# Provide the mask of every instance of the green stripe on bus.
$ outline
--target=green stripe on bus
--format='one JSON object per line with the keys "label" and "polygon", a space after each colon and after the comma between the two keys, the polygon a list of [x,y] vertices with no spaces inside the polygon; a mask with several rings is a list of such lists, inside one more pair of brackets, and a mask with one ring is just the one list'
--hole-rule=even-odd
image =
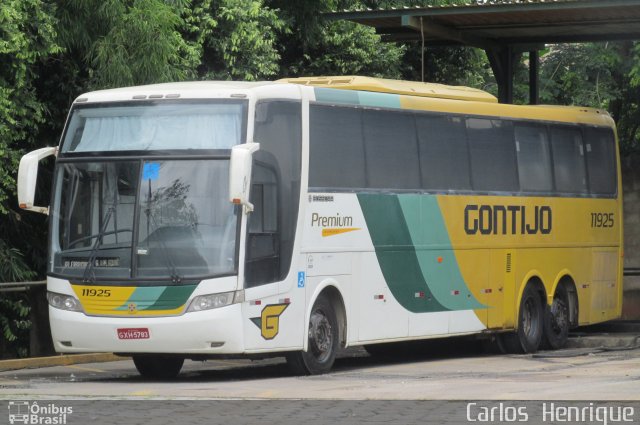
{"label": "green stripe on bus", "polygon": [[340,90],[316,87],[314,90],[316,101],[321,102],[340,104],[355,105],[359,104],[358,92],[347,90]]}
{"label": "green stripe on bus", "polygon": [[358,92],[359,101],[360,105],[365,106],[375,107],[390,108],[394,108],[398,109],[401,108],[400,101],[400,96],[393,94],[380,93],[370,92]]}
{"label": "green stripe on bus", "polygon": [[156,302],[156,301],[164,291],[166,287],[164,285],[159,287],[140,287],[136,288],[129,298],[125,303],[115,310],[124,311],[129,309],[129,304],[133,303],[136,304],[136,310],[143,310],[147,309]]}
{"label": "green stripe on bus", "polygon": [[138,287],[124,304],[115,309],[121,311],[128,310],[130,304],[136,304],[136,309],[140,311],[143,310],[172,310],[178,308],[184,304],[195,289],[197,285],[188,285],[184,286],[165,286],[143,287]]}
{"label": "green stripe on bus", "polygon": [[338,104],[355,105],[374,107],[390,108],[401,109],[400,96],[393,94],[370,92],[364,92],[348,90],[341,90],[317,87],[314,90],[316,101],[321,102]]}
{"label": "green stripe on bus", "polygon": [[443,217],[438,204],[437,197],[432,195],[406,194],[408,195],[398,195],[399,202],[403,212],[408,230],[415,248],[419,264],[428,286],[437,300],[447,308],[453,310],[462,310],[487,308],[477,300],[469,289],[463,278],[454,253]]}
{"label": "green stripe on bus", "polygon": [[[409,231],[397,196],[393,195],[383,195],[359,194],[358,197],[383,275],[392,294],[401,305],[408,310],[415,313],[449,311],[431,295],[423,275]],[[416,293],[425,292],[424,298],[416,297]]]}
{"label": "green stripe on bus", "polygon": [[147,308],[147,310],[170,310],[178,308],[186,303],[186,302],[198,285],[186,285],[182,286],[167,286],[155,303]]}

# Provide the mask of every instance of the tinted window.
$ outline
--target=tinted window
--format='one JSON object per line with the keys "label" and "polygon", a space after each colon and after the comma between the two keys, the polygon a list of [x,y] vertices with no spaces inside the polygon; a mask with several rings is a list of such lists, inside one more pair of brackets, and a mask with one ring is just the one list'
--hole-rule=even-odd
{"label": "tinted window", "polygon": [[578,128],[561,127],[553,127],[551,130],[551,138],[556,190],[560,193],[586,193],[587,187],[584,157],[584,153],[580,131]]}
{"label": "tinted window", "polygon": [[[277,178],[275,170],[270,165],[266,165],[261,161],[271,156],[262,152],[255,153],[257,159],[252,170],[252,185],[250,199],[254,206],[253,212],[249,215],[247,240],[246,271],[245,276],[246,286],[250,287],[279,280],[280,272],[280,254],[279,243],[280,235],[278,227],[278,209]],[[275,161],[266,159],[272,165]]]}
{"label": "tinted window", "polygon": [[516,169],[515,148],[512,124],[505,121],[471,118],[467,122],[467,134],[470,150],[472,183],[474,190],[483,191],[518,191],[518,178]]}
{"label": "tinted window", "polygon": [[413,116],[406,112],[363,110],[363,121],[366,161],[366,177],[367,187],[372,188],[407,189],[418,189],[420,185],[420,177],[416,134]]}
{"label": "tinted window", "polygon": [[419,142],[420,160],[422,175],[422,188],[429,190],[471,190],[469,170],[469,160],[464,119],[457,117],[431,116],[420,114],[416,116],[416,123]]}
{"label": "tinted window", "polygon": [[278,216],[277,203],[277,180],[275,171],[257,162],[252,171],[252,185],[250,199],[254,206],[254,210],[250,215],[248,224],[250,233],[258,233],[277,232],[278,225],[277,220]]}
{"label": "tinted window", "polygon": [[[258,186],[254,188],[254,196],[260,198],[263,206],[259,225],[253,223],[249,225],[262,229],[264,233],[274,233],[274,216],[278,217],[277,234],[261,237],[262,241],[256,242],[256,249],[264,252],[265,241],[273,242],[274,256],[279,258],[279,271],[273,279],[267,274],[255,273],[256,279],[253,283],[258,284],[285,278],[288,273],[291,261],[297,221],[300,190],[301,156],[301,103],[290,101],[261,101],[256,106],[256,118],[254,134],[254,141],[260,144],[260,150],[254,154],[254,161],[264,166],[263,170],[272,170],[255,175],[261,176]],[[269,202],[277,199],[277,211]],[[253,252],[248,252],[246,257],[251,258]],[[247,269],[247,276],[251,275],[251,270]],[[273,186],[274,178],[276,183],[276,191]]]}
{"label": "tinted window", "polygon": [[585,145],[589,178],[589,185],[591,193],[607,195],[615,194],[616,190],[616,159],[614,137],[611,130],[593,129],[590,128],[585,130]]}
{"label": "tinted window", "polygon": [[546,128],[547,127],[534,125],[516,124],[515,129],[515,135],[519,177],[520,185],[522,191],[541,192],[551,192],[553,188],[550,150]]}
{"label": "tinted window", "polygon": [[309,186],[314,187],[343,188],[365,188],[365,161],[361,118],[362,110],[354,108],[344,108],[328,106],[312,105],[310,109],[310,165]]}

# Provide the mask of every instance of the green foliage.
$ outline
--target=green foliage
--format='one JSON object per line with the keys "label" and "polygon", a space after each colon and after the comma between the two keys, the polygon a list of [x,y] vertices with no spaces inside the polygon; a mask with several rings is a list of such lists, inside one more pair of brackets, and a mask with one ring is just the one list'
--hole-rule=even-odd
{"label": "green foliage", "polygon": [[[458,85],[479,88],[497,94],[497,87],[488,61],[484,52],[476,48],[462,47],[431,47],[424,50],[424,81],[452,85]],[[408,80],[417,81],[423,81],[421,60],[422,55],[420,43],[414,43],[408,50],[402,59],[403,69],[403,78]]]}
{"label": "green foliage", "polygon": [[362,3],[356,0],[348,0],[338,1],[332,0],[321,2],[306,0],[294,3],[283,0],[272,0],[270,4],[282,11],[280,15],[288,29],[280,32],[277,45],[281,54],[280,76],[347,75],[357,74],[391,78],[400,78],[401,57],[405,50],[404,46],[383,42],[373,29],[344,21],[328,21],[320,15],[331,10],[362,7]]}
{"label": "green foliage", "polygon": [[380,37],[371,29],[348,22],[339,21],[337,22],[328,22],[325,29],[319,33],[314,41],[308,44],[308,48],[297,61],[289,64],[286,74],[291,75],[350,75],[354,74],[390,78],[400,78],[400,60],[405,48],[380,42]]}
{"label": "green foliage", "polygon": [[133,0],[129,1],[111,0],[104,1],[94,0],[69,0],[60,3],[58,15],[62,24],[61,40],[71,58],[85,66],[91,88],[102,88],[184,80],[195,75],[194,70],[200,60],[200,50],[197,44],[187,42],[179,31],[188,25],[199,23],[197,12],[188,13],[190,20],[187,24],[181,15],[190,3],[182,2],[169,2],[161,0]]}
{"label": "green foliage", "polygon": [[33,85],[34,81],[38,76],[33,73],[38,62],[60,50],[55,41],[55,22],[51,16],[52,7],[39,0],[3,0],[3,5],[0,9],[0,215],[7,213],[12,208],[7,204],[8,198],[15,193],[15,173],[19,160],[25,149],[36,145],[33,135],[46,118],[46,110]]}
{"label": "green foliage", "polygon": [[276,34],[284,29],[284,23],[278,16],[278,11],[266,7],[261,0],[216,0],[211,7],[211,11],[216,17],[217,25],[206,38],[204,47],[205,53],[201,76],[207,79],[232,80],[245,80],[250,81],[274,77],[277,73],[280,56],[275,46]]}
{"label": "green foliage", "polygon": [[620,65],[621,58],[614,50],[609,43],[591,43],[587,44],[564,44],[551,46],[541,59],[542,68],[541,77],[541,99],[559,104],[572,104],[602,108],[606,108],[610,99],[616,96],[618,92],[612,77],[615,68]]}
{"label": "green foliage", "polygon": [[0,239],[0,282],[18,282],[27,280],[33,278],[35,275],[24,262],[22,254],[15,248],[7,246],[6,242]]}
{"label": "green foliage", "polygon": [[541,84],[541,102],[550,104],[579,105],[605,109],[610,112],[617,123],[622,154],[626,155],[640,150],[640,82],[638,78],[640,67],[640,43],[622,42],[552,45],[542,57]]}
{"label": "green foliage", "polygon": [[[55,21],[52,17],[53,7],[41,0],[4,0],[0,12],[0,221],[3,225],[9,221],[9,215],[15,215],[15,178],[20,157],[25,151],[37,145],[35,134],[48,117],[46,107],[35,87],[35,82],[39,77],[37,70],[39,64],[61,50],[56,41]],[[0,293],[0,356],[26,356],[28,351],[29,307],[22,295]],[[0,241],[0,281],[25,280],[35,275],[24,261],[14,242],[4,239],[10,233],[2,231]]]}
{"label": "green foliage", "polygon": [[[49,57],[61,51],[56,42],[55,21],[52,16],[54,8],[41,0],[4,0],[0,10],[0,220],[2,231],[0,241],[0,281],[20,281],[32,278],[34,274],[24,260],[14,241],[6,238],[11,232],[4,228],[18,215],[13,211],[16,207],[15,196],[15,177],[20,157],[27,150],[37,146],[36,135],[38,129],[47,120],[47,109],[36,89],[36,82],[39,77],[38,66]],[[0,293],[0,355],[13,357],[28,355],[29,306],[23,294]]]}
{"label": "green foliage", "polygon": [[26,357],[28,354],[29,330],[32,322],[29,320],[30,308],[26,302],[26,298],[22,295],[7,294],[0,299],[0,329],[2,340],[0,345],[3,349],[0,358],[5,357]]}
{"label": "green foliage", "polygon": [[[30,309],[24,294],[0,293],[0,348],[1,346],[0,357],[25,357],[28,353],[28,347],[29,343],[28,334],[31,324],[29,319]],[[0,282],[13,281],[24,281],[33,277],[34,273],[29,270],[20,253],[17,249],[8,247],[4,241],[0,240]]]}

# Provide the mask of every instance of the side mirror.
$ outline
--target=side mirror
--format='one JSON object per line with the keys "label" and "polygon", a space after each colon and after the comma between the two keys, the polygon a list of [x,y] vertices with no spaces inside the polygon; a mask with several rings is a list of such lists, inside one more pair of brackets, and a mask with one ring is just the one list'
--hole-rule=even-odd
{"label": "side mirror", "polygon": [[52,155],[57,155],[57,147],[46,147],[30,152],[22,157],[19,165],[18,178],[18,196],[19,208],[45,214],[49,214],[49,207],[33,206],[35,195],[39,163],[43,159]]}
{"label": "side mirror", "polygon": [[249,202],[249,198],[251,185],[252,159],[253,153],[259,150],[260,145],[256,143],[250,143],[233,146],[232,148],[229,172],[229,198],[232,203],[244,206],[245,212],[249,212],[253,211],[253,205]]}

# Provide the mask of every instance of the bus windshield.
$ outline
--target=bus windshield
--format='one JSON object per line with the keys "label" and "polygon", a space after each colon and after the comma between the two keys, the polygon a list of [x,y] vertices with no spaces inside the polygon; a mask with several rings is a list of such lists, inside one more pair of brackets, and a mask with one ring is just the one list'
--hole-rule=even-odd
{"label": "bus windshield", "polygon": [[186,278],[207,277],[234,274],[236,270],[237,210],[228,200],[228,159],[183,159],[179,160],[131,159],[132,160],[72,161],[59,164],[55,180],[51,249],[51,272],[85,281],[134,279],[171,280],[177,282]]}
{"label": "bus windshield", "polygon": [[203,149],[229,149],[234,145],[242,143],[246,105],[244,101],[221,100],[204,102],[184,101],[177,103],[145,103],[123,106],[116,105],[86,106],[76,107],[72,112],[61,151],[65,153],[132,151]]}

